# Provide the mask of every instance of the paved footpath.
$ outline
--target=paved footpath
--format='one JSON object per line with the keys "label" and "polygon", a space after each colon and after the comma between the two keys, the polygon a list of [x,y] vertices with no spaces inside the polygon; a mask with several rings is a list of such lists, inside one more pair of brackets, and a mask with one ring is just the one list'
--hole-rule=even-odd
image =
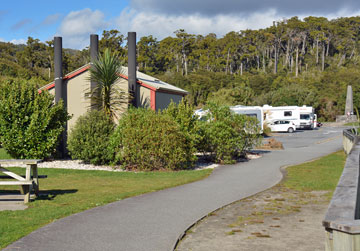
{"label": "paved footpath", "polygon": [[282,134],[276,138],[284,142],[285,150],[265,153],[262,158],[232,165],[218,167],[208,178],[197,182],[181,186],[126,199],[103,206],[95,208],[64,218],[37,230],[9,246],[5,250],[63,251],[68,250],[127,250],[166,251],[173,250],[178,238],[188,227],[207,214],[223,206],[267,189],[279,182],[282,177],[280,167],[304,162],[341,149],[342,145],[342,128],[333,128],[327,127],[320,130],[298,132],[291,134]]}

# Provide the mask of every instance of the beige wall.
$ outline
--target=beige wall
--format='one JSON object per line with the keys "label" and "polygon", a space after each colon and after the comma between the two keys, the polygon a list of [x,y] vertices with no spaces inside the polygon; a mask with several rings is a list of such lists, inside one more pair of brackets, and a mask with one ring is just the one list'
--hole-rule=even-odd
{"label": "beige wall", "polygon": [[138,85],[138,97],[137,103],[138,107],[149,108],[151,103],[151,98],[150,100],[151,94],[151,90],[145,87]]}
{"label": "beige wall", "polygon": [[89,71],[86,71],[69,80],[67,80],[65,85],[67,89],[67,105],[68,113],[73,116],[68,122],[68,131],[74,126],[76,122],[79,117],[87,112],[90,108],[90,100],[86,97],[86,93],[90,92],[90,83],[88,79],[89,77]]}
{"label": "beige wall", "polygon": [[167,108],[168,106],[171,102],[171,100],[176,103],[180,103],[182,96],[180,95],[165,93],[160,92],[156,92],[156,110],[163,109]]}
{"label": "beige wall", "polygon": [[49,93],[55,97],[55,87],[53,87],[53,88],[49,90]]}
{"label": "beige wall", "polygon": [[[115,86],[116,90],[115,95],[120,94],[122,95],[121,101],[122,103],[116,107],[117,112],[116,113],[116,117],[119,118],[120,118],[122,113],[126,111],[128,107],[128,81],[125,79],[122,78],[118,80]],[[114,121],[117,122],[117,119]]]}

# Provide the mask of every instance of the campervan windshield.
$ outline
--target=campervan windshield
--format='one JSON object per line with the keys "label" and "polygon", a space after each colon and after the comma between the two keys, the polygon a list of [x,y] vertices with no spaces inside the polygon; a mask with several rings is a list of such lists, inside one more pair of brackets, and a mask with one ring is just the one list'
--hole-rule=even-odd
{"label": "campervan windshield", "polygon": [[300,114],[300,119],[303,120],[310,120],[310,114]]}

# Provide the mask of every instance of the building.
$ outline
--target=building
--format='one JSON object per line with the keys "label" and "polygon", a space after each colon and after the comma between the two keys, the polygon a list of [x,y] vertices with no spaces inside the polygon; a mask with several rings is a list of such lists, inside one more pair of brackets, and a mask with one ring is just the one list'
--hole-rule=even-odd
{"label": "building", "polygon": [[[188,94],[188,92],[184,90],[150,76],[138,71],[136,72],[137,78],[137,107],[150,108],[154,110],[159,110],[164,109],[172,102],[179,103],[184,96]],[[66,105],[68,113],[73,116],[68,122],[68,129],[72,128],[79,117],[87,112],[90,108],[90,99],[86,97],[90,89],[89,70],[92,64],[88,64],[68,74],[63,77],[63,89],[65,89],[66,97]],[[124,91],[127,95],[128,91],[128,67],[122,67],[120,71],[121,73],[121,79],[117,84],[120,90]],[[55,95],[55,83],[53,81],[39,90],[48,90],[51,94]],[[128,107],[125,103],[123,111]]]}
{"label": "building", "polygon": [[[143,73],[135,70],[136,64],[135,51],[131,56],[129,52],[129,68],[127,67],[121,67],[120,72],[121,77],[116,85],[127,97],[130,92],[133,93],[136,107],[148,107],[154,110],[159,110],[164,109],[172,102],[179,103],[184,96],[189,92],[162,81]],[[55,101],[57,97],[55,83],[60,79],[61,88],[58,92],[61,99],[63,99],[68,112],[72,117],[68,122],[67,130],[71,129],[74,125],[79,117],[87,112],[91,108],[90,104],[90,100],[87,96],[90,90],[92,84],[90,80],[90,71],[91,63],[87,64],[72,72],[63,76],[61,74],[57,76],[56,71],[56,67],[61,67],[61,60],[62,62],[61,56],[57,56],[60,61],[56,66],[56,59],[55,62],[55,80],[47,85],[39,89],[39,92],[47,90],[55,96]],[[97,56],[98,52],[97,48],[98,44],[98,39],[96,34],[95,37],[95,42],[91,42],[95,35],[92,35],[90,45],[91,54]],[[132,87],[130,83],[130,76],[135,76],[134,80],[136,80],[135,88]],[[126,110],[128,105],[124,104],[122,111]],[[60,50],[57,54],[55,47],[55,57],[56,54],[62,55]],[[134,63],[130,62],[132,56]],[[60,68],[57,72],[61,72],[63,70]],[[135,39],[133,41],[135,45]],[[130,68],[132,64],[134,66]]]}

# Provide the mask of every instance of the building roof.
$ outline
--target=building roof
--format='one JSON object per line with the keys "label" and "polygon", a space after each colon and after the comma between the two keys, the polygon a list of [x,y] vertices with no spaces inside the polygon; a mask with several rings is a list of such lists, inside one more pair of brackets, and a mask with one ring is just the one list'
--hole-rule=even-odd
{"label": "building roof", "polygon": [[[138,71],[136,73],[137,77],[137,81],[141,84],[147,85],[157,90],[162,90],[179,93],[182,94],[188,94],[188,92],[182,89],[165,82],[162,81],[151,76]],[[121,67],[121,73],[125,75],[127,79],[128,73],[128,67]]]}
{"label": "building roof", "polygon": [[[137,83],[143,86],[156,91],[173,93],[176,94],[184,95],[188,94],[188,92],[182,89],[165,82],[162,81],[151,76],[138,71],[137,72]],[[63,77],[63,80],[68,80],[86,71],[90,68],[91,64],[89,63],[67,74]],[[128,79],[128,67],[126,67],[122,66],[120,70],[120,76],[123,78]],[[49,90],[55,87],[55,83],[54,81],[40,88],[39,91],[40,92],[45,89]]]}

